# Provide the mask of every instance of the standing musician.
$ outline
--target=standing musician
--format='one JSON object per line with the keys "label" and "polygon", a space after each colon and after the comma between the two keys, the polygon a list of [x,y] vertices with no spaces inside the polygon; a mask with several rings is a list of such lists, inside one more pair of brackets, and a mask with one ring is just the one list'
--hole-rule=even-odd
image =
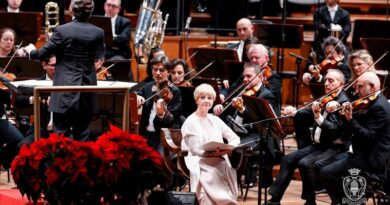
{"label": "standing musician", "polygon": [[343,190],[342,176],[350,175],[347,171],[352,168],[356,168],[371,173],[377,174],[380,179],[385,179],[386,162],[389,158],[390,154],[390,105],[385,96],[380,93],[380,81],[377,75],[372,72],[366,72],[359,77],[356,83],[356,87],[360,98],[367,97],[352,103],[345,103],[342,105],[344,110],[343,112],[347,121],[347,129],[351,131],[352,135],[352,149],[348,152],[335,156],[332,163],[320,169],[320,176],[331,198],[333,204],[341,204],[343,196],[345,197]]}
{"label": "standing musician", "polygon": [[[347,82],[351,76],[351,71],[348,66],[347,59],[348,56],[345,56],[345,47],[337,38],[329,37],[325,39],[323,45],[323,49],[324,53],[327,58],[323,59],[321,63],[314,65],[309,65],[307,71],[303,74],[302,79],[304,83],[308,85],[311,84],[324,84],[323,74],[326,74],[326,70],[331,68],[338,69],[343,73]],[[318,98],[320,96],[324,93],[319,92],[316,86],[311,86],[311,90],[314,98]]]}
{"label": "standing musician", "polygon": [[[325,93],[336,92],[338,93],[331,98],[322,98],[320,102],[314,102],[311,107],[311,109],[303,109],[297,112],[307,113],[314,118],[313,135],[313,143],[282,158],[280,173],[270,188],[269,191],[272,197],[268,204],[279,204],[292,178],[295,170],[298,166],[302,177],[302,199],[306,200],[305,205],[311,205],[316,204],[315,199],[315,188],[316,182],[315,173],[312,166],[317,160],[327,159],[336,154],[347,150],[349,145],[348,134],[344,126],[345,124],[343,119],[338,112],[333,112],[341,103],[349,101],[346,95],[342,90],[341,87],[344,83],[344,75],[338,70],[334,69],[330,69],[325,77]],[[295,110],[291,109],[287,114],[293,116],[297,111]],[[339,92],[334,90],[338,88]]]}
{"label": "standing musician", "polygon": [[[140,124],[139,133],[147,138],[149,146],[161,151],[160,140],[160,128],[180,128],[180,114],[182,103],[182,99],[180,91],[174,84],[167,87],[170,65],[168,58],[164,55],[156,55],[151,61],[153,81],[147,83],[137,94],[137,101],[138,107],[143,106]],[[162,98],[156,99],[157,98],[151,99],[152,96],[161,89],[165,89],[157,97],[161,95]]]}
{"label": "standing musician", "polygon": [[229,48],[237,50],[239,61],[246,62],[250,60],[246,54],[246,46],[245,41],[249,39],[253,38],[254,27],[250,19],[246,18],[242,18],[237,21],[236,26],[236,30],[237,34],[239,37],[239,43],[226,46]]}
{"label": "standing musician", "polygon": [[[94,64],[96,59],[100,59],[104,57],[104,31],[101,29],[87,22],[93,10],[94,6],[93,0],[73,0],[70,7],[75,20],[57,27],[54,31],[52,36],[49,40],[42,48],[35,50],[31,46],[26,47],[26,51],[30,54],[30,59],[43,59],[52,54],[56,54],[57,62],[53,85],[97,85],[96,72]],[[92,115],[96,108],[95,94],[89,93],[71,92],[73,93],[55,92],[51,94],[51,101],[48,109],[53,112],[54,128],[55,132],[59,134],[65,133],[68,137],[72,132],[74,140],[84,141],[88,140],[89,131],[89,127],[92,117]]]}
{"label": "standing musician", "polygon": [[[250,96],[255,96],[267,100],[270,105],[275,109],[278,104],[279,104],[272,93],[263,83],[263,77],[260,73],[260,68],[259,64],[249,63],[244,64],[243,77],[243,83],[245,87],[246,85],[243,95]],[[240,95],[232,99],[232,105],[235,109],[233,116],[233,120],[238,124],[248,123],[253,122],[252,118],[250,114],[244,105],[243,99]],[[257,145],[256,140],[259,139],[259,134],[256,129],[253,127],[247,130],[247,133],[245,133],[239,128],[233,124],[233,129],[240,137],[243,144],[250,142],[248,145],[254,147]],[[256,182],[256,173],[254,168],[251,167],[246,170],[245,184],[250,187],[255,186]],[[272,139],[268,139],[269,143],[268,144],[269,148],[267,153],[269,154],[269,158],[272,162],[273,153],[274,149],[279,150],[278,143]],[[220,115],[222,110],[224,109],[222,105],[220,103],[214,107],[214,114]],[[268,184],[272,179],[272,163],[269,163],[269,171],[262,176],[268,176]],[[250,159],[253,160],[258,160],[256,159]]]}
{"label": "standing musician", "polygon": [[189,80],[188,82],[189,76],[189,75],[184,76],[186,77],[181,77],[183,76],[189,72],[189,68],[188,65],[185,60],[181,59],[175,59],[171,61],[170,79],[176,86],[191,87],[192,85],[192,84]]}
{"label": "standing musician", "polygon": [[[319,8],[314,14],[313,20],[314,24],[314,29],[316,33],[315,39],[312,45],[315,51],[319,54],[321,53],[321,45],[327,37],[331,36],[332,31],[337,31],[340,35],[334,35],[334,37],[340,38],[344,37],[344,44],[347,44],[347,39],[351,30],[351,25],[350,16],[349,12],[342,8],[338,4],[339,0],[325,0],[325,5]],[[348,49],[346,53],[350,53]]]}

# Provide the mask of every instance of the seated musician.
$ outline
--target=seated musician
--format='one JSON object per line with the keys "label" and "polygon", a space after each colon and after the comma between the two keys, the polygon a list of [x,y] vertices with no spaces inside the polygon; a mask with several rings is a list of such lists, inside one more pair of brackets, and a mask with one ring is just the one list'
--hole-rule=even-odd
{"label": "seated musician", "polygon": [[[53,131],[53,127],[52,114],[48,110],[48,105],[50,101],[50,97],[45,98],[41,98],[42,107],[41,110],[41,125],[46,126],[42,131],[42,137],[48,137],[49,133]],[[24,134],[25,138],[23,141],[28,144],[32,143],[34,140],[34,126],[30,122],[29,116],[17,115],[17,119],[19,120],[19,130]],[[46,58],[42,62],[42,66],[46,74],[39,78],[39,80],[46,80],[53,81],[55,72],[56,60],[56,56],[52,55]],[[15,107],[21,109],[25,109],[32,106],[34,102],[34,97],[27,95],[17,95],[15,99]]]}
{"label": "seated musician", "polygon": [[0,57],[11,57],[16,51],[15,56],[27,56],[27,54],[22,50],[24,49],[16,49],[15,46],[15,42],[16,34],[14,30],[10,28],[4,28],[0,29]]}
{"label": "seated musician", "polygon": [[360,98],[367,97],[363,100],[360,100],[353,103],[345,103],[342,105],[344,109],[343,112],[347,121],[347,128],[352,134],[352,145],[349,152],[343,153],[334,157],[334,162],[320,169],[320,177],[324,184],[328,192],[333,204],[341,204],[343,197],[346,197],[343,191],[343,184],[342,180],[344,176],[350,175],[349,169],[356,168],[366,172],[377,174],[380,179],[384,179],[386,162],[389,158],[390,154],[390,105],[385,96],[380,93],[380,81],[377,75],[372,72],[366,72],[359,77],[356,83],[357,92]]}
{"label": "seated musician", "polygon": [[[139,133],[147,138],[148,142],[148,145],[156,149],[161,148],[160,143],[160,128],[176,128],[180,127],[180,117],[179,117],[182,104],[181,94],[179,89],[174,85],[168,86],[168,80],[170,65],[168,58],[164,55],[158,55],[151,60],[153,81],[147,83],[137,94],[137,101],[138,107],[143,106],[140,124]],[[160,94],[155,97],[151,98],[155,93],[160,91],[160,89],[163,89]]]}
{"label": "seated musician", "polygon": [[153,58],[158,55],[165,55],[165,53],[163,49],[158,47],[153,47],[155,48],[152,48],[149,54],[148,59],[146,70],[147,77],[141,82],[148,82],[153,81],[152,68],[151,63],[150,63]]}
{"label": "seated musician", "polygon": [[[345,56],[345,47],[337,38],[329,37],[325,39],[323,46],[324,55],[329,58],[323,59],[323,61],[319,64],[309,65],[307,71],[303,74],[302,79],[305,84],[324,84],[323,74],[325,74],[327,69],[331,68],[336,69],[340,69],[344,75],[347,82],[351,76],[351,72],[348,66],[347,60],[348,56]],[[316,91],[312,89],[312,93],[315,99],[323,94],[321,93],[316,93]]]}
{"label": "seated musician", "polygon": [[190,189],[195,192],[200,205],[223,204],[227,204],[232,205],[237,204],[238,191],[236,171],[231,165],[227,154],[230,150],[204,151],[201,145],[214,141],[223,143],[223,138],[227,139],[228,144],[235,146],[240,143],[240,138],[219,118],[207,112],[212,108],[216,95],[213,87],[207,84],[202,84],[194,90],[194,96],[197,106],[197,110],[186,119],[181,129],[183,138],[182,143],[182,149],[186,149],[189,153],[185,160],[186,165],[190,172]]}
{"label": "seated musician", "polygon": [[[297,112],[311,112],[315,122],[314,125],[313,144],[287,155],[282,158],[280,172],[275,181],[270,188],[269,192],[272,197],[268,204],[280,204],[281,199],[291,180],[295,169],[299,167],[300,172],[302,179],[302,199],[306,200],[305,205],[311,205],[316,204],[315,199],[315,188],[316,180],[312,164],[318,160],[329,158],[338,153],[346,151],[349,144],[348,135],[344,126],[345,124],[343,119],[338,112],[334,112],[338,105],[349,100],[341,87],[344,83],[344,75],[338,70],[334,69],[330,69],[325,77],[325,92],[327,93],[336,92],[334,98],[325,98],[321,99],[321,102],[315,102],[311,105],[311,109],[302,109]],[[296,111],[292,109],[288,114],[293,116]],[[327,109],[321,109],[323,107]],[[339,89],[335,91],[338,87]]]}
{"label": "seated musician", "polygon": [[[260,73],[260,65],[252,63],[247,63],[244,65],[243,76],[243,85],[246,86],[243,95],[251,96],[255,96],[267,100],[275,110],[278,103],[272,93],[263,83],[263,77]],[[252,118],[248,112],[244,105],[243,99],[239,96],[232,99],[232,106],[236,109],[233,113],[233,120],[238,124],[248,123],[253,122]],[[246,144],[249,143],[248,146],[255,148],[257,144],[256,140],[259,139],[259,134],[255,127],[250,128],[244,133],[242,129],[238,127],[233,124],[233,130],[241,137],[241,142]],[[247,170],[245,180],[245,184],[251,187],[256,184],[256,169],[251,168]],[[274,139],[269,139],[269,152],[267,153],[272,153],[275,149],[279,150],[278,144]],[[220,115],[224,108],[220,103],[214,107],[214,114]],[[268,163],[270,164],[268,175],[269,176],[268,181],[272,181],[272,163]],[[271,155],[269,159],[273,159]],[[256,159],[250,159],[253,160],[258,160]]]}
{"label": "seated musician", "polygon": [[16,13],[20,12],[20,7],[23,1],[24,0],[7,0],[7,6],[6,11],[12,13]]}
{"label": "seated musician", "polygon": [[175,59],[171,61],[170,80],[177,86],[189,87],[192,86],[191,82],[188,81],[188,80],[190,76],[188,75],[184,76],[186,77],[181,77],[183,76],[189,72],[189,69],[187,63],[182,59]]}
{"label": "seated musician", "polygon": [[[275,72],[271,70],[273,69],[268,65],[269,59],[269,52],[265,46],[261,44],[254,44],[249,48],[248,52],[250,57],[251,62],[260,66],[262,70],[264,68],[269,68],[272,72],[272,75],[263,77],[263,83],[272,93],[275,97],[277,105],[276,105],[274,109],[276,114],[279,115],[280,113],[280,105],[281,85],[281,81],[280,76]],[[220,98],[223,102],[228,93],[230,93],[236,89],[243,81],[243,77],[241,76],[227,89],[222,89],[221,91]]]}

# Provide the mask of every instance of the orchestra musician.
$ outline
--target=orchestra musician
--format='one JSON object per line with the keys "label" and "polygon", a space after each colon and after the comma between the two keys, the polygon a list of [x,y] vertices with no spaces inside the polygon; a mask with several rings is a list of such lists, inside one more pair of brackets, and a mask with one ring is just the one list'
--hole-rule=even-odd
{"label": "orchestra musician", "polygon": [[[314,49],[318,54],[322,53],[321,50],[322,50],[320,45],[324,42],[327,37],[331,36],[332,32],[330,31],[336,31],[339,33],[333,36],[340,39],[344,37],[343,43],[347,46],[347,41],[349,34],[351,31],[351,26],[350,15],[348,11],[340,7],[339,3],[338,5],[339,0],[325,0],[325,5],[319,8],[314,14],[313,21],[314,25],[314,29],[316,33],[316,35],[312,45]],[[346,47],[346,54],[347,56],[350,50]],[[318,59],[319,61],[322,59],[319,54]]]}
{"label": "orchestra musician", "polygon": [[[137,92],[137,101],[138,107],[143,106],[140,124],[139,133],[147,139],[148,145],[161,152],[160,137],[160,128],[178,128],[181,126],[180,119],[180,113],[182,105],[182,97],[179,88],[174,85],[167,86],[168,78],[169,75],[170,63],[168,59],[165,55],[156,55],[151,61],[153,81],[147,83],[141,90]],[[162,98],[156,99],[151,99],[152,96],[163,88],[165,90],[160,94]],[[151,100],[146,101],[147,99]]]}
{"label": "orchestra musician", "polygon": [[[258,64],[250,63],[245,63],[243,71],[243,84],[246,86],[243,95],[254,96],[267,100],[270,105],[275,109],[279,104],[272,93],[263,83],[263,77],[260,73],[260,67]],[[250,123],[254,121],[253,120],[245,106],[243,100],[241,96],[238,96],[232,99],[232,105],[236,110],[232,113],[234,121],[238,124]],[[259,139],[259,134],[255,127],[252,127],[246,130],[245,134],[242,129],[239,128],[233,124],[233,130],[239,135],[241,139],[241,143],[247,144],[257,150],[258,148],[257,144],[256,139]],[[256,169],[252,167],[248,167],[245,174],[245,185],[251,187],[255,186],[256,182]],[[269,148],[267,153],[269,154],[268,159],[272,161],[273,157],[273,150],[280,150],[277,142],[272,139],[268,139],[269,143],[268,144]],[[267,176],[269,185],[272,181],[272,163],[269,163],[268,172],[263,174],[264,180]],[[217,104],[219,105],[214,106],[214,114],[219,116],[224,108],[221,104]],[[252,161],[256,161],[258,159],[249,159]],[[265,182],[262,185],[267,186]]]}
{"label": "orchestra musician", "polygon": [[6,10],[7,12],[16,13],[20,12],[20,7],[23,1],[24,0],[7,0],[7,4],[8,2]]}
{"label": "orchestra musician", "polygon": [[[340,69],[340,70],[344,75],[347,82],[351,76],[351,71],[348,66],[347,60],[349,56],[345,56],[345,47],[337,38],[329,37],[325,39],[323,45],[323,49],[324,53],[327,58],[322,60],[322,62],[316,65],[309,65],[307,71],[303,74],[302,79],[304,83],[308,85],[313,84],[323,84],[324,82],[323,75],[326,74],[326,70],[330,68],[336,69]],[[313,97],[316,98],[324,94],[318,90],[318,86],[310,86]]]}
{"label": "orchestra musician", "polygon": [[226,46],[229,48],[237,50],[238,58],[239,56],[239,61],[248,62],[249,60],[246,54],[246,50],[245,41],[248,39],[253,38],[254,27],[250,19],[246,18],[242,18],[238,20],[236,24],[236,30],[237,34],[239,37],[239,43]]}
{"label": "orchestra musician", "polygon": [[[303,109],[297,112],[309,113],[314,118],[313,135],[313,143],[305,147],[287,155],[282,158],[281,166],[279,174],[269,190],[272,197],[268,204],[279,204],[291,180],[296,168],[299,168],[302,179],[302,199],[306,200],[305,205],[311,205],[316,204],[315,199],[315,194],[316,180],[315,173],[312,166],[315,161],[329,158],[336,154],[346,151],[350,143],[348,139],[350,135],[346,132],[344,120],[338,113],[333,111],[343,103],[348,101],[347,95],[342,91],[341,87],[344,83],[344,75],[338,70],[334,69],[330,69],[325,77],[325,93],[338,92],[333,98],[322,98],[320,102],[314,102],[311,107],[311,109]],[[287,114],[293,116],[297,111],[291,108]],[[338,87],[340,91],[335,91]]]}
{"label": "orchestra musician", "polygon": [[188,81],[189,77],[188,75],[184,77],[181,77],[184,75],[188,73],[189,72],[189,68],[187,63],[182,59],[175,59],[171,61],[170,79],[176,86],[191,87],[192,85],[192,83]]}
{"label": "orchestra musician", "polygon": [[16,51],[15,56],[24,56],[28,55],[22,50],[24,49],[16,49],[15,46],[15,42],[16,34],[14,30],[10,28],[5,27],[5,28],[0,29],[0,57],[11,57]]}
{"label": "orchestra musician", "polygon": [[194,90],[194,96],[197,106],[197,110],[186,119],[181,129],[183,138],[181,143],[184,150],[188,150],[188,155],[184,160],[190,172],[190,189],[195,192],[200,205],[221,204],[227,204],[232,205],[237,204],[238,193],[237,178],[235,169],[231,165],[227,154],[232,150],[226,150],[206,151],[202,149],[203,145],[213,141],[223,143],[223,138],[227,140],[228,144],[236,146],[240,143],[240,139],[220,118],[208,113],[212,106],[216,97],[213,87],[207,84],[201,84]]}
{"label": "orchestra musician", "polygon": [[[159,47],[156,47],[152,48],[149,54],[148,59],[146,70],[147,77],[141,82],[148,82],[153,81],[152,68],[150,62],[155,56],[160,55],[166,55],[163,49]],[[143,57],[140,58],[143,60]]]}
{"label": "orchestra musician", "polygon": [[[341,204],[342,197],[345,197],[342,180],[344,176],[351,175],[347,172],[352,168],[357,168],[364,172],[369,172],[377,175],[380,179],[384,180],[386,163],[389,159],[390,153],[390,105],[385,96],[380,93],[380,81],[377,75],[372,72],[366,72],[357,79],[356,88],[360,98],[367,97],[359,103],[343,103],[343,112],[347,121],[347,129],[351,131],[352,135],[352,145],[349,151],[332,157],[333,162],[325,166],[319,167],[320,177],[324,184],[333,204]],[[358,110],[359,106],[362,110]]]}
{"label": "orchestra musician", "polygon": [[[51,38],[42,48],[35,50],[33,46],[28,46],[24,49],[30,54],[30,59],[43,59],[52,54],[56,54],[57,62],[53,85],[97,85],[96,72],[94,65],[95,59],[100,59],[104,57],[104,31],[101,29],[87,22],[90,17],[94,7],[94,0],[73,0],[70,6],[74,19],[70,22],[56,27]],[[57,92],[51,93],[51,99],[49,109],[53,113],[54,127],[55,132],[59,134],[63,133],[67,136],[73,135],[73,139],[81,141],[88,141],[89,127],[93,114],[96,110],[96,95],[92,93],[85,93],[75,92],[71,93]]]}
{"label": "orchestra musician", "polygon": [[104,60],[102,59],[96,59],[94,64],[96,69],[97,77],[98,80],[106,81],[112,81],[114,80],[111,73],[105,68],[107,67],[103,67]]}

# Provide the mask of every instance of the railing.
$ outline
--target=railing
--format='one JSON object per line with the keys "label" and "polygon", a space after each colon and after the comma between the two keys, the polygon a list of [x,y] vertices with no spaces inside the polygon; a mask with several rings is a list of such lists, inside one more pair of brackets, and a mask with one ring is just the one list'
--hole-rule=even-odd
{"label": "railing", "polygon": [[34,124],[35,122],[34,129],[34,136],[35,140],[39,139],[41,135],[40,129],[41,125],[40,116],[40,102],[39,97],[41,93],[60,92],[120,92],[124,93],[123,117],[122,124],[122,129],[128,132],[129,128],[129,87],[112,87],[90,86],[60,86],[44,87],[34,87]]}

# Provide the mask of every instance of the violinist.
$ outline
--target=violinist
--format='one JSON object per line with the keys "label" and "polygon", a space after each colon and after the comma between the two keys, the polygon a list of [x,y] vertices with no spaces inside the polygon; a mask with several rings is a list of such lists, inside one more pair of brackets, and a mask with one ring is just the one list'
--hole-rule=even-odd
{"label": "violinist", "polygon": [[181,59],[175,59],[171,61],[170,80],[177,86],[187,87],[191,87],[192,86],[191,82],[188,81],[189,76],[181,77],[183,76],[189,72],[189,68],[185,60]]}
{"label": "violinist", "polygon": [[[296,151],[284,156],[281,163],[280,173],[270,188],[269,191],[272,197],[269,204],[279,204],[283,197],[284,193],[288,186],[292,178],[295,169],[299,168],[300,174],[302,178],[302,199],[306,200],[306,205],[316,205],[315,198],[316,179],[314,170],[312,165],[316,162],[321,160],[325,160],[336,154],[346,151],[349,144],[349,136],[346,131],[343,117],[337,112],[331,112],[338,105],[348,100],[346,94],[341,90],[335,98],[323,105],[318,102],[312,104],[311,108],[303,109],[298,111],[295,116],[299,113],[308,113],[308,116],[311,116],[313,121],[313,143]],[[330,69],[325,77],[325,92],[329,93],[344,84],[344,75],[338,70],[334,69]],[[321,109],[322,105],[325,109]]]}
{"label": "violinist", "polygon": [[[324,54],[328,57],[319,64],[313,65],[309,65],[307,70],[305,72],[302,77],[303,82],[308,85],[311,84],[323,84],[324,82],[323,75],[326,74],[326,70],[332,68],[341,70],[347,80],[351,78],[351,72],[347,64],[347,56],[345,56],[345,47],[337,38],[331,37],[327,37],[324,42],[323,47]],[[324,93],[318,92],[318,86],[311,86],[311,90],[314,98],[317,98]]]}
{"label": "violinist", "polygon": [[[137,100],[138,106],[142,106],[142,114],[140,124],[139,133],[147,138],[148,145],[161,152],[160,139],[160,128],[180,128],[180,117],[179,117],[182,104],[181,94],[179,89],[174,85],[167,86],[170,66],[170,63],[168,59],[165,55],[157,55],[150,61],[152,68],[152,74],[154,81],[148,82],[137,94]],[[158,95],[157,94],[158,99],[154,98],[149,98],[162,89],[164,90]]]}
{"label": "violinist", "polygon": [[[263,84],[263,77],[260,73],[257,77],[256,75],[260,72],[260,68],[259,64],[249,63],[244,64],[243,77],[243,84],[248,86],[246,88],[242,95],[253,96],[267,100],[274,109],[275,109],[278,104],[274,96],[270,90]],[[234,107],[234,111],[231,114],[232,119],[238,124],[249,123],[253,121],[248,111],[245,107],[243,100],[241,96],[238,96],[232,99],[232,106]],[[241,143],[254,142],[249,144],[250,146],[255,147],[256,145],[255,139],[259,139],[259,134],[255,127],[247,129],[245,134],[242,129],[238,127],[233,124],[232,127],[235,132],[239,135],[241,139]],[[245,180],[245,184],[251,187],[256,184],[256,175],[255,169],[248,167],[246,174]],[[220,113],[223,109],[223,105],[219,104],[214,107],[214,112],[216,115],[220,115]],[[274,139],[269,139],[270,150],[278,149],[278,144],[274,143]],[[267,181],[272,181],[272,175],[267,175],[270,176]],[[269,169],[272,170],[272,165]],[[249,176],[253,176],[250,179]]]}
{"label": "violinist", "polygon": [[350,103],[344,103],[343,106],[348,128],[352,134],[351,140],[352,145],[349,151],[333,157],[333,163],[320,167],[320,177],[324,184],[332,201],[332,204],[341,204],[342,198],[346,196],[343,191],[343,184],[342,182],[343,176],[349,175],[348,170],[352,168],[360,169],[361,173],[366,172],[377,175],[381,181],[385,179],[386,164],[390,154],[390,105],[385,96],[379,92],[380,86],[380,81],[377,75],[372,72],[366,72],[358,78],[356,86],[358,94],[360,98],[367,97],[368,104],[361,113]]}
{"label": "violinist", "polygon": [[27,54],[21,49],[16,49],[15,46],[15,42],[16,34],[14,30],[10,28],[3,28],[1,29],[0,30],[0,57],[10,57],[16,52],[15,56],[26,56]]}

